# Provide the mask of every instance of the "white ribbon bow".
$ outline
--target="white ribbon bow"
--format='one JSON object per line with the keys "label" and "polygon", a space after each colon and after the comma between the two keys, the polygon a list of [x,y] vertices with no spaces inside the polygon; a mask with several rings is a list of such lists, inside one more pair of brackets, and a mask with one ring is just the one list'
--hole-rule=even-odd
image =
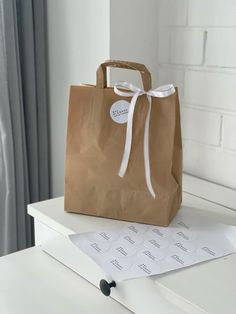
{"label": "white ribbon bow", "polygon": [[152,186],[151,179],[150,170],[149,147],[149,130],[151,109],[152,101],[152,97],[166,97],[171,95],[175,93],[175,87],[171,84],[161,86],[153,90],[145,91],[137,87],[130,83],[126,82],[119,82],[114,85],[114,91],[117,95],[125,97],[132,97],[130,104],[128,115],[125,146],[122,160],[120,168],[118,175],[122,178],[125,174],[127,169],[130,156],[131,147],[132,141],[132,134],[133,116],[135,108],[136,102],[139,96],[143,95],[147,96],[149,108],[148,107],[148,112],[146,117],[144,135],[144,157],[145,171],[146,183],[149,191],[151,195],[155,198],[155,193]]}

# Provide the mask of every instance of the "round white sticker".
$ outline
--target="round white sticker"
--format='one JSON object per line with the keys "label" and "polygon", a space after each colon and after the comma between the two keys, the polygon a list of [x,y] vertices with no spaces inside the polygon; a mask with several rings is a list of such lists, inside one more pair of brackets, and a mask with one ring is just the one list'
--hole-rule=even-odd
{"label": "round white sticker", "polygon": [[129,107],[130,103],[128,101],[122,100],[120,100],[113,103],[110,109],[110,115],[113,121],[114,121],[117,123],[122,124],[127,123]]}

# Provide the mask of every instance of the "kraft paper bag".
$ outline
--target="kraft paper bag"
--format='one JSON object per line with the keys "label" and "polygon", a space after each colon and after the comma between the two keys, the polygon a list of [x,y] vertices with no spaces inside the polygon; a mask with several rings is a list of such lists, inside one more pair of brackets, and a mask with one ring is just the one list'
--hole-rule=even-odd
{"label": "kraft paper bag", "polygon": [[[65,176],[65,211],[163,226],[167,226],[175,215],[181,204],[182,194],[182,152],[179,103],[177,89],[172,86],[172,93],[168,93],[169,85],[151,90],[151,74],[144,65],[126,61],[113,61],[109,60],[100,65],[97,71],[97,85],[87,85],[71,86],[70,92],[68,122]],[[143,90],[138,88],[127,82],[116,84],[115,88],[107,86],[106,71],[107,67],[117,67],[140,71],[143,84]]]}

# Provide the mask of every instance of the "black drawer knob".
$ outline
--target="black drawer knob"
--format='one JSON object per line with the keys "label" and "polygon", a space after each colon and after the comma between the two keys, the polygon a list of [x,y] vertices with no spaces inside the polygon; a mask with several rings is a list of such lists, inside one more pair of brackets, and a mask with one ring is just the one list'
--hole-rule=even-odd
{"label": "black drawer knob", "polygon": [[103,278],[100,282],[100,288],[102,292],[105,296],[109,296],[111,292],[111,288],[114,287],[116,287],[116,285],[115,281],[113,281],[109,283],[105,280]]}

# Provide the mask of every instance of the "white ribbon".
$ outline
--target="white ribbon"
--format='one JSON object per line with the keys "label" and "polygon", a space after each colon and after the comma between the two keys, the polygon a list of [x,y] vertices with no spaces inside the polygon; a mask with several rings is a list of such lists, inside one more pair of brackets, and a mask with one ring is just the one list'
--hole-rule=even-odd
{"label": "white ribbon", "polygon": [[117,95],[125,97],[132,97],[130,104],[128,115],[125,146],[122,160],[120,168],[118,175],[122,178],[125,174],[127,169],[130,156],[131,147],[132,141],[132,136],[133,116],[136,104],[138,97],[142,95],[146,95],[148,100],[148,111],[146,117],[144,135],[144,157],[145,171],[146,183],[149,191],[151,195],[155,198],[155,193],[152,186],[151,179],[150,169],[149,148],[149,130],[151,109],[152,101],[152,97],[166,97],[172,95],[175,91],[175,87],[171,84],[161,86],[153,90],[145,91],[137,87],[130,83],[126,82],[119,82],[114,85],[114,91]]}

